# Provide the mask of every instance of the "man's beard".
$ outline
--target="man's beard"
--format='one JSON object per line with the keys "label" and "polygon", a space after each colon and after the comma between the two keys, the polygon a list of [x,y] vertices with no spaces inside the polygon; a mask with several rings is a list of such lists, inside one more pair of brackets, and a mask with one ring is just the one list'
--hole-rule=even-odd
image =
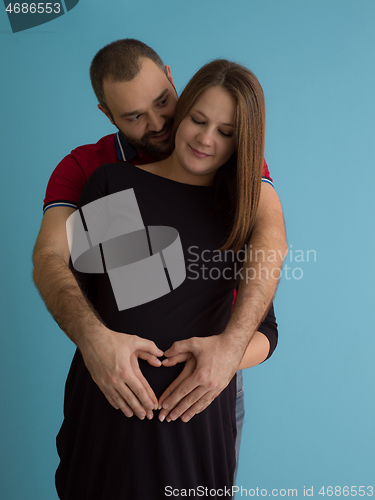
{"label": "man's beard", "polygon": [[164,134],[171,129],[173,123],[173,119],[169,119],[165,124],[162,131],[158,132],[149,132],[140,139],[136,139],[130,136],[123,134],[130,145],[136,150],[151,156],[158,155],[166,155],[169,151],[169,137],[165,140],[156,142],[149,139],[155,136],[160,136]]}

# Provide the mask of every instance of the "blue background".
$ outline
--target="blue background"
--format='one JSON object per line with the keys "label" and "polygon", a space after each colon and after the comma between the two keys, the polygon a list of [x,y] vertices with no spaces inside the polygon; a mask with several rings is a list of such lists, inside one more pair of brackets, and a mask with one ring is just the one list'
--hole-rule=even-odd
{"label": "blue background", "polygon": [[[375,3],[371,0],[234,0],[230,3],[219,0],[126,0],[81,0],[73,10],[50,23],[13,35],[4,9],[0,17],[0,31],[2,80],[1,111],[2,164],[1,169],[1,334],[0,367],[1,400],[0,497],[7,500],[54,500],[54,471],[58,463],[54,440],[62,421],[63,388],[74,347],[56,325],[41,301],[31,279],[31,253],[42,218],[42,205],[47,181],[55,165],[76,146],[94,142],[115,129],[96,108],[96,103],[87,72],[93,56],[102,46],[118,38],[136,37],[152,46],[170,66],[179,92],[199,66],[215,57],[228,57],[250,66],[264,86],[267,108],[266,158],[284,208],[290,252],[286,262],[290,279],[282,279],[275,302],[281,341],[272,359],[245,373],[246,419],[243,436],[238,482],[244,488],[298,488],[298,496],[303,496],[303,487],[313,488],[316,499],[321,486],[375,485],[375,384],[373,303],[374,265],[374,159]],[[308,250],[316,250],[316,261],[306,262]],[[304,254],[305,263],[294,259],[298,249]]]}

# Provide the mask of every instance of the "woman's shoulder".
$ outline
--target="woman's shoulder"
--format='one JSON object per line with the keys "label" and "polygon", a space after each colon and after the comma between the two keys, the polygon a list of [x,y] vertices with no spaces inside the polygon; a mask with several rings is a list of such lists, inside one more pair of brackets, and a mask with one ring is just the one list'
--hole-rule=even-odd
{"label": "woman's shoulder", "polygon": [[87,185],[95,186],[99,184],[100,186],[104,183],[108,185],[115,186],[120,182],[124,182],[126,179],[134,177],[139,169],[138,167],[128,162],[117,162],[111,163],[104,164],[99,167],[92,173],[87,182]]}
{"label": "woman's shoulder", "polygon": [[124,174],[130,164],[123,162],[118,162],[116,163],[112,163],[104,164],[94,170],[88,179],[82,191],[79,201],[79,206],[82,206],[90,202],[108,195],[117,190],[116,187],[124,184]]}
{"label": "woman's shoulder", "polygon": [[157,170],[154,168],[154,164],[136,165],[126,161],[124,162],[122,161],[120,162],[104,164],[95,171],[99,177],[104,176],[111,180],[131,178],[132,179],[141,176],[146,172],[150,173],[157,174]]}

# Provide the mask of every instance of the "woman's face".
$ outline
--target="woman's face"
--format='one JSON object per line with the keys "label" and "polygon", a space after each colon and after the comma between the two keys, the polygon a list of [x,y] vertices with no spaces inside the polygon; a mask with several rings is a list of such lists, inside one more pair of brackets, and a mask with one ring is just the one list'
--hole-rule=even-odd
{"label": "woman's face", "polygon": [[236,108],[235,103],[230,94],[218,86],[205,90],[195,103],[188,114],[182,121],[177,131],[175,139],[175,152],[180,163],[186,173],[195,176],[201,176],[199,184],[212,184],[218,168],[225,164],[236,150],[235,131],[234,124]]}

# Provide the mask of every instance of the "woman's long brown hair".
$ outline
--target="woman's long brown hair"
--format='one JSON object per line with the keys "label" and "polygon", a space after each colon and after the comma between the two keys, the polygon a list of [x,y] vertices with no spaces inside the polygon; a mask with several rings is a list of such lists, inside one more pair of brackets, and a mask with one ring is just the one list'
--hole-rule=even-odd
{"label": "woman's long brown hair", "polygon": [[220,204],[224,191],[229,196],[230,206],[228,214],[229,224],[229,234],[221,249],[231,249],[236,252],[248,243],[255,219],[260,197],[261,181],[264,161],[265,125],[265,107],[263,91],[259,82],[253,73],[242,65],[222,59],[217,59],[205,65],[194,75],[185,88],[180,97],[177,105],[171,137],[171,142],[174,146],[176,132],[181,122],[188,114],[196,101],[204,91],[213,86],[218,86],[228,92],[234,100],[236,105],[235,124],[236,152],[228,162],[220,168],[215,177],[216,207]]}

